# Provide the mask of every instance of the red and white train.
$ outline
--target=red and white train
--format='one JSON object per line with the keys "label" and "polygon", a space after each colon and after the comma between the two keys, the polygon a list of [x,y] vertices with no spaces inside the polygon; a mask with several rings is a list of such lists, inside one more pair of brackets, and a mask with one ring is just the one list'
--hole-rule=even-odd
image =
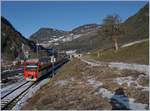
{"label": "red and white train", "polygon": [[39,70],[41,67],[41,65],[38,59],[30,59],[26,61],[25,60],[24,67],[24,76],[25,80],[30,81],[36,81],[38,77],[40,74],[39,75]]}
{"label": "red and white train", "polygon": [[[24,79],[28,81],[35,81],[39,78],[47,73],[50,68],[52,68],[52,64],[50,60],[48,59],[43,60],[41,59],[28,59],[30,60],[26,60],[24,63]],[[62,58],[64,59],[60,59],[56,61],[54,61],[54,66],[65,62],[69,59],[66,58]]]}

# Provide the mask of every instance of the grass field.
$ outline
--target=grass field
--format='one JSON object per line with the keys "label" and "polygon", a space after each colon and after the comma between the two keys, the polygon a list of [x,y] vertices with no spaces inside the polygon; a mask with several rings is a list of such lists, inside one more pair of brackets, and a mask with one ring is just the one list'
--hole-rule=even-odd
{"label": "grass field", "polygon": [[147,41],[145,42],[139,43],[134,45],[123,48],[121,48],[116,52],[112,49],[105,51],[101,51],[103,52],[98,51],[94,52],[89,55],[90,58],[101,61],[114,62],[123,62],[132,63],[145,64],[149,64],[149,42]]}

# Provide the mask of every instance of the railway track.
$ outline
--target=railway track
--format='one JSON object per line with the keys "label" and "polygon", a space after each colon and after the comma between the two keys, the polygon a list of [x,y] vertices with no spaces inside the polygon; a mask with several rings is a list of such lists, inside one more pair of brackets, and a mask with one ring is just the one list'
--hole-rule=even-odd
{"label": "railway track", "polygon": [[16,90],[18,89],[27,83],[29,81],[26,81],[24,82],[20,85],[9,92],[2,96],[1,95],[1,100],[5,98],[7,96],[12,93]]}
{"label": "railway track", "polygon": [[[24,82],[20,85],[12,90],[1,97],[1,110],[8,110],[12,109],[15,104],[22,98],[24,97],[24,96],[32,86],[37,84],[39,81],[33,82],[26,81]],[[61,61],[63,62],[59,63],[54,66],[54,70],[56,70],[65,63],[67,62],[67,60],[65,61]],[[50,71],[52,71],[52,68],[50,68]]]}
{"label": "railway track", "polygon": [[18,100],[22,98],[24,93],[31,87],[35,84],[32,82],[27,82],[29,81],[25,82],[19,86],[13,89],[13,90],[2,97],[1,98],[1,109],[3,110],[7,109],[5,110],[10,109],[11,109],[11,108]]}

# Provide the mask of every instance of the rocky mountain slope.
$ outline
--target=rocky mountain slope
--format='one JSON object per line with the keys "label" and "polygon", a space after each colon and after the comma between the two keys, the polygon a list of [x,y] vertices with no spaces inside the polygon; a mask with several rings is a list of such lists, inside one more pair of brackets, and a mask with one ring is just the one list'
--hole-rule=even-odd
{"label": "rocky mountain slope", "polygon": [[67,32],[60,30],[49,28],[40,28],[39,30],[30,36],[30,39],[34,41],[38,40],[39,42],[48,41],[52,40],[61,36],[63,36],[67,34]]}
{"label": "rocky mountain slope", "polygon": [[25,51],[28,51],[34,49],[35,45],[34,42],[31,41],[22,36],[21,33],[20,33],[12,26],[10,22],[3,17],[1,17],[1,52],[2,62],[12,61],[13,60],[17,58],[22,59],[25,57]]}
{"label": "rocky mountain slope", "polygon": [[87,25],[83,25],[76,28],[71,31],[70,33],[77,34],[83,34],[81,33],[85,34],[84,33],[92,32],[92,31],[97,29],[101,26],[97,24],[85,24]]}
{"label": "rocky mountain slope", "polygon": [[41,44],[49,44],[49,46],[52,45],[59,45],[60,43],[69,42],[78,38],[79,38],[84,35],[88,35],[88,34],[93,32],[93,31],[95,32],[99,27],[99,25],[97,24],[85,24],[87,25],[80,26],[76,28],[71,31],[65,31],[49,28],[42,28],[40,29],[32,35],[31,34],[30,39],[34,41],[38,40]]}

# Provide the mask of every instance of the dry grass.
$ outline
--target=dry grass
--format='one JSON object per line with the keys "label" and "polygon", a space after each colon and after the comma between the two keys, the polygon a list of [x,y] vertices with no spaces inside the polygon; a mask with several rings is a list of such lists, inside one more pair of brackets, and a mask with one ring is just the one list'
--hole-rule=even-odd
{"label": "dry grass", "polygon": [[[27,103],[22,109],[26,109],[27,110],[32,109],[43,110],[58,109],[56,110],[63,109],[81,109],[86,110],[91,109],[89,110],[102,109],[111,109],[111,104],[110,106],[109,101],[107,98],[103,98],[99,93],[98,95],[97,89],[86,83],[89,78],[93,78],[98,81],[103,82],[103,87],[113,92],[118,88],[121,86],[119,85],[112,80],[117,77],[122,77],[131,76],[136,77],[141,73],[135,72],[137,71],[123,70],[122,71],[115,69],[111,69],[107,67],[92,67],[84,63],[77,59],[73,59],[75,60],[71,61],[63,66],[58,72],[55,77],[52,78],[47,85],[43,86]],[[133,97],[137,98],[137,101],[140,102],[144,103],[148,103],[148,99],[147,101],[148,96],[139,96],[139,95],[144,93],[139,91],[141,90],[137,90],[134,88],[129,88],[128,93],[127,93],[129,97]],[[149,94],[145,91],[145,95]]]}

